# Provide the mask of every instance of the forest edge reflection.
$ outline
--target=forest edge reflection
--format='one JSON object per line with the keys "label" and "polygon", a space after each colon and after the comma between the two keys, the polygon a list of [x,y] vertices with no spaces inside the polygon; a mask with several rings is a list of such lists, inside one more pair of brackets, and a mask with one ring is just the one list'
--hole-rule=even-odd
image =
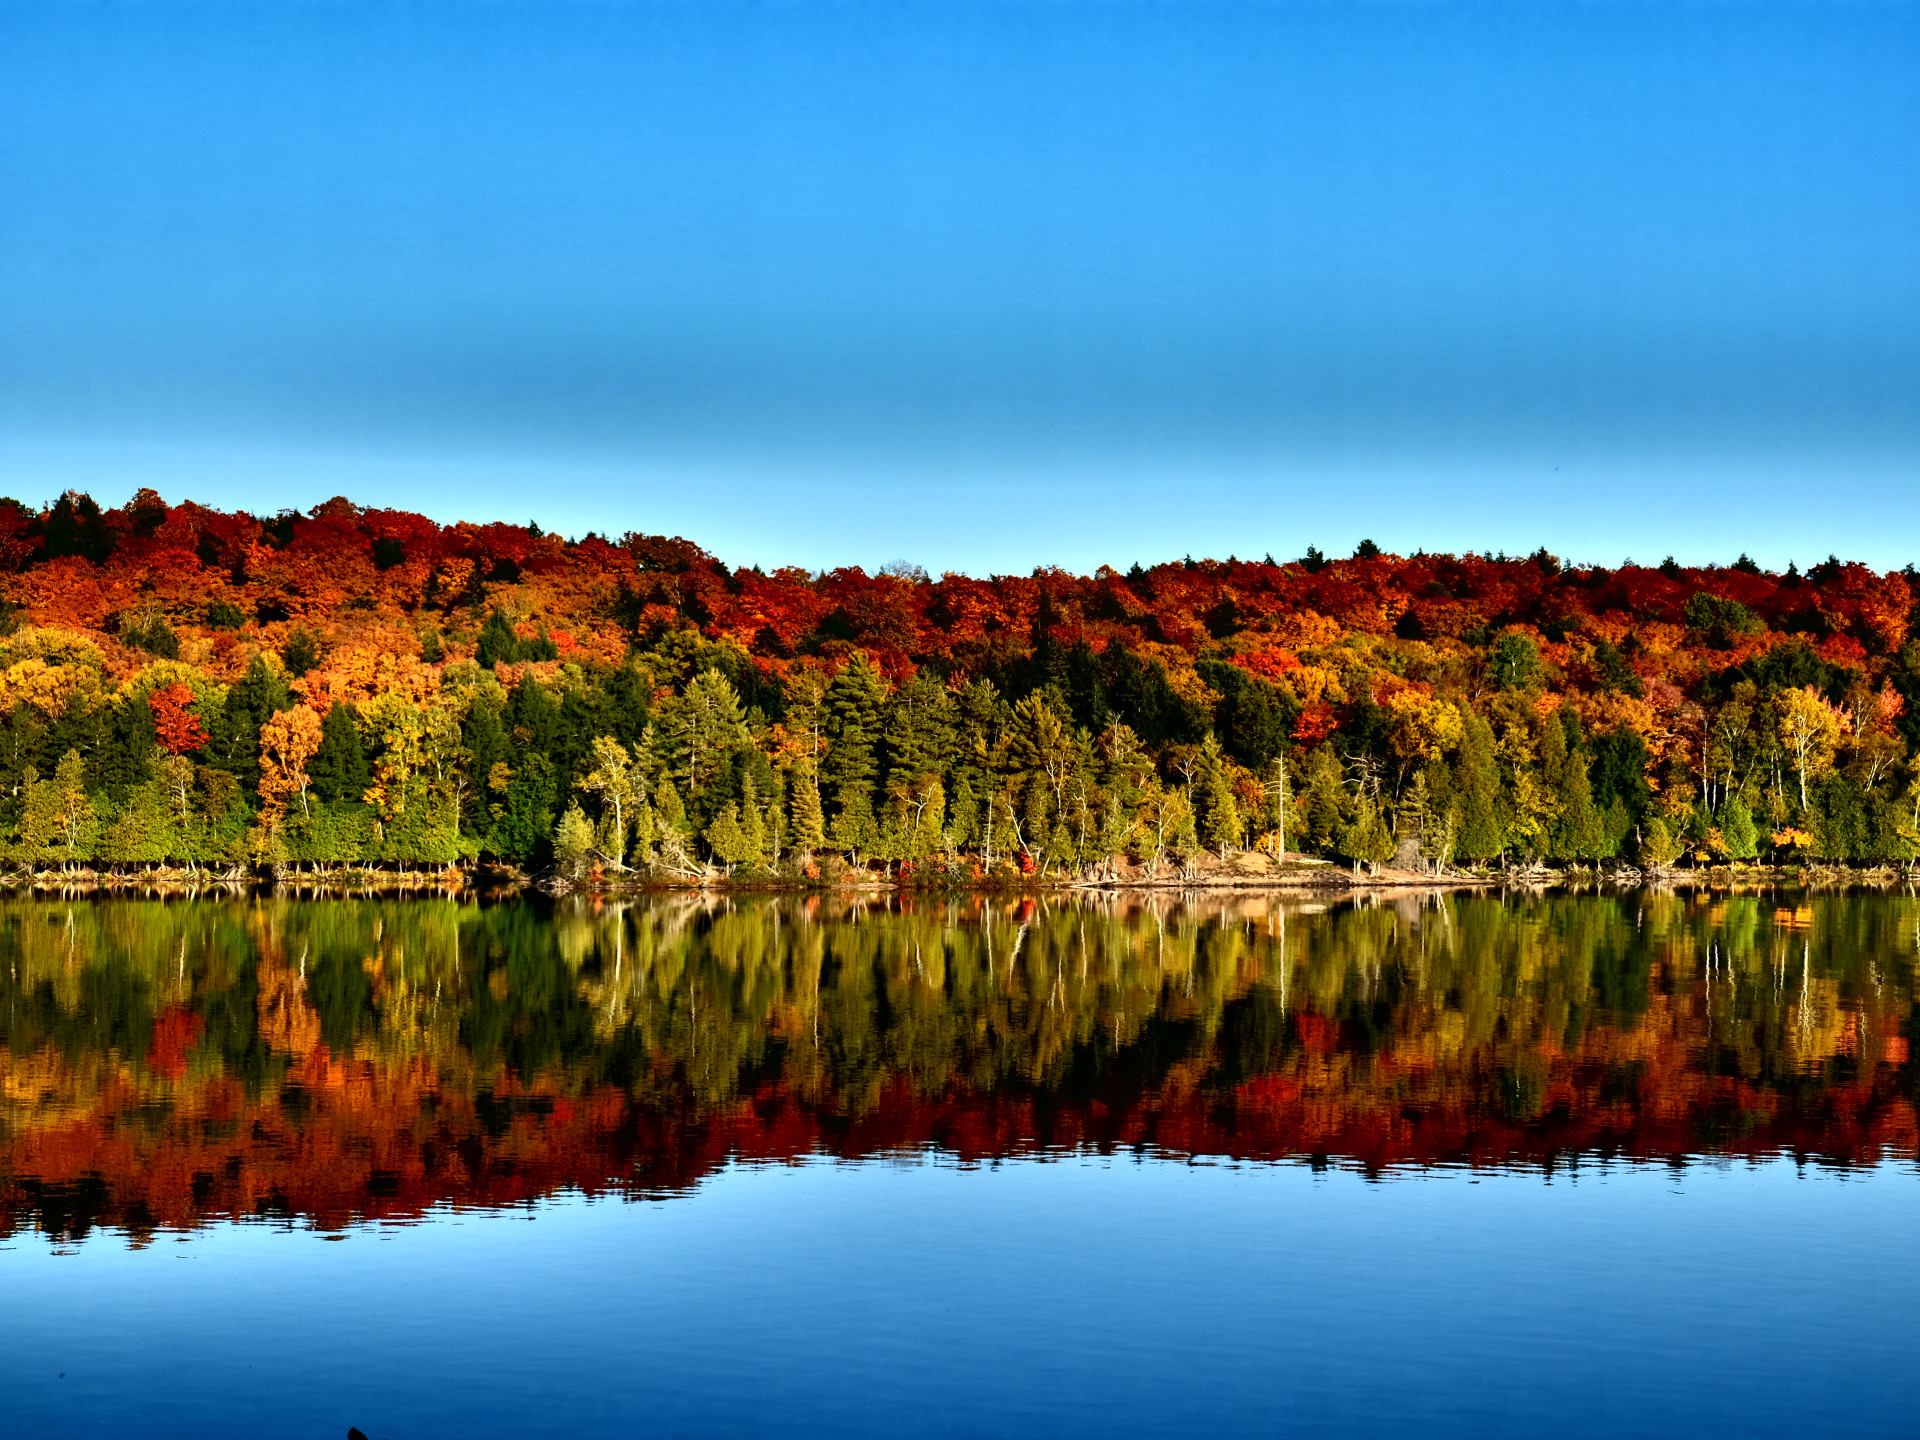
{"label": "forest edge reflection", "polygon": [[1557,1166],[1588,1157],[1652,1160],[1790,1154],[1848,1166],[1916,1153],[1914,1074],[1909,1058],[1920,906],[1910,895],[1682,894],[1649,891],[1609,896],[1413,896],[1315,907],[1279,897],[878,899],[707,897],[480,905],[452,900],[0,901],[0,1227],[74,1239],[103,1224],[140,1237],[225,1220],[281,1217],[322,1228],[530,1200],[557,1192],[672,1194],[727,1163],[936,1150],[970,1161],[1080,1149],[1349,1165],[1374,1173],[1415,1165]]}

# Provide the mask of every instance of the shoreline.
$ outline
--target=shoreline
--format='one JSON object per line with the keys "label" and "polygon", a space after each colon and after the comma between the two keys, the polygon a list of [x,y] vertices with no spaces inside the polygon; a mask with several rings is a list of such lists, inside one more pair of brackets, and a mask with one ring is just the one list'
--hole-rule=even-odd
{"label": "shoreline", "polygon": [[290,895],[307,898],[464,896],[491,899],[530,895],[600,899],[679,895],[889,897],[1190,895],[1325,898],[1462,892],[1537,893],[1574,890],[1613,894],[1635,890],[1826,890],[1911,888],[1920,877],[1920,868],[1889,865],[1751,865],[1643,870],[1632,866],[1422,871],[1391,869],[1363,875],[1332,862],[1293,862],[1284,866],[1247,874],[1228,861],[1196,872],[1154,873],[1138,868],[1107,877],[1024,877],[995,880],[853,872],[818,878],[790,875],[745,877],[629,876],[574,880],[483,865],[407,868],[347,865],[300,871],[285,866],[233,867],[223,870],[156,865],[134,868],[19,869],[0,872],[0,895],[138,895],[189,898],[208,893]]}

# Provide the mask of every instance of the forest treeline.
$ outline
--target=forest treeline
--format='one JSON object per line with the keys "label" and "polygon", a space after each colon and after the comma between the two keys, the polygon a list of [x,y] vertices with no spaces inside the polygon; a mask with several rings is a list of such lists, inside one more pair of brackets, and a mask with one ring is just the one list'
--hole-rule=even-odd
{"label": "forest treeline", "polygon": [[1916,578],[1838,561],[1772,574],[1755,565],[1566,567],[1555,556],[1388,555],[1365,543],[1353,557],[1206,561],[981,579],[890,565],[879,572],[731,569],[686,541],[648,536],[560,538],[531,525],[450,525],[334,499],[306,514],[222,513],[141,492],[118,510],[71,492],[41,511],[0,500],[0,847],[23,865],[498,862],[577,875],[817,877],[876,868],[931,879],[1091,876],[1261,847],[1374,866],[1399,853],[1450,866],[1621,861],[1656,867],[1752,860],[1907,864],[1920,856],[1920,645],[1910,638]]}
{"label": "forest treeline", "polygon": [[654,1191],[692,1184],[732,1157],[867,1156],[936,1147],[974,1160],[1059,1147],[1393,1164],[1560,1164],[1580,1156],[1795,1155],[1855,1164],[1915,1154],[1915,902],[1905,895],[1853,894],[1786,904],[1756,894],[1699,898],[1654,891],[1618,896],[1452,897],[1302,912],[1269,895],[1199,905],[1078,897],[678,897],[480,905],[447,900],[0,901],[0,1236],[25,1223],[71,1237],[100,1222],[146,1231],[225,1217],[300,1214],[326,1225],[453,1204],[506,1204],[567,1187]]}

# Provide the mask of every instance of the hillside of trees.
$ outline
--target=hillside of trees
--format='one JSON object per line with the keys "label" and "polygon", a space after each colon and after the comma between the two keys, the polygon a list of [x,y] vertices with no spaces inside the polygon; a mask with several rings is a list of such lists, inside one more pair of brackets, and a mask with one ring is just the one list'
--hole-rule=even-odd
{"label": "hillside of trees", "polygon": [[1920,645],[1910,638],[1916,578],[1834,560],[1776,575],[1753,565],[1568,567],[1552,556],[1425,555],[1188,560],[1119,572],[934,579],[903,563],[878,572],[731,569],[685,540],[639,535],[566,539],[529,526],[451,524],[334,499],[306,514],[223,513],[141,492],[119,510],[70,492],[41,512],[0,500],[0,856],[30,866],[498,863],[577,876],[796,878],[876,871],[929,880],[1104,875],[1123,862],[1177,872],[1205,853],[1264,848],[1375,866],[1412,841],[1425,862],[1456,867],[1620,861],[1654,867],[1747,861],[1909,864],[1920,854]]}

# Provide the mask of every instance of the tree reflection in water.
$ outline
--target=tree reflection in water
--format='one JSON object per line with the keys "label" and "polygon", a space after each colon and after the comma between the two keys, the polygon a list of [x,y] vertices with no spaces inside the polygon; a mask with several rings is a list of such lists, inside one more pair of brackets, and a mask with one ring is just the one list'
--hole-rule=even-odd
{"label": "tree reflection in water", "polygon": [[1597,1157],[1799,1154],[1847,1166],[1915,1152],[1914,1072],[1907,1058],[1920,904],[1908,897],[1647,894],[1619,896],[1439,897],[1320,910],[1273,898],[888,901],[796,897],[492,904],[428,901],[8,901],[0,909],[0,1227],[78,1238],[98,1224],[146,1235],[230,1218],[289,1217],[319,1227],[530,1199],[564,1188],[657,1195],[688,1186],[728,1159],[778,1161],[815,1153],[852,1157],[936,1147],[965,1161],[1079,1147],[1354,1165],[1375,1173],[1410,1165],[1562,1166]]}

